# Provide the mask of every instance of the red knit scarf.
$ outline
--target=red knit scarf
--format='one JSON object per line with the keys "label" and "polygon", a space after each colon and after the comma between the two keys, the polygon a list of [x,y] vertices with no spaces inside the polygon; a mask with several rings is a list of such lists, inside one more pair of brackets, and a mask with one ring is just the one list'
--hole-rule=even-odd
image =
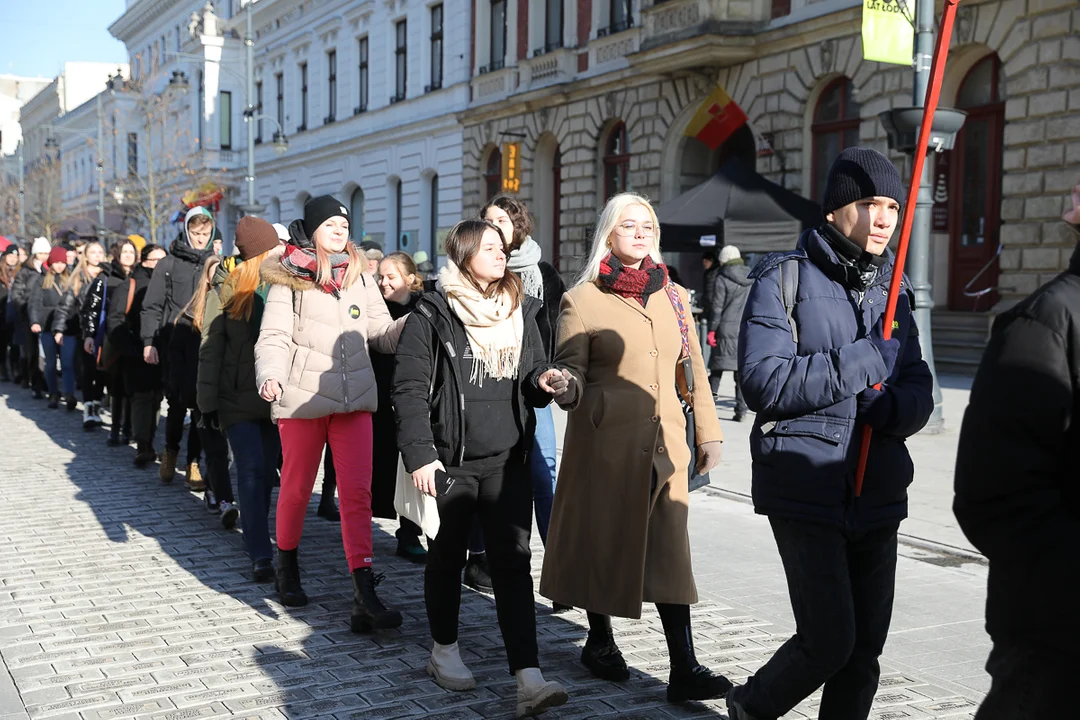
{"label": "red knit scarf", "polygon": [[[317,262],[315,250],[311,248],[302,248],[292,244],[287,244],[281,262],[282,266],[292,274],[317,284]],[[349,266],[349,254],[344,252],[330,255],[331,267],[331,275],[330,282],[320,286],[324,291],[337,297],[339,296],[343,280]]]}
{"label": "red knit scarf", "polygon": [[668,271],[665,264],[656,264],[649,255],[644,258],[639,269],[629,268],[622,264],[617,257],[609,253],[601,263],[598,278],[600,285],[626,298],[636,300],[644,307],[650,295],[662,289],[668,283]]}

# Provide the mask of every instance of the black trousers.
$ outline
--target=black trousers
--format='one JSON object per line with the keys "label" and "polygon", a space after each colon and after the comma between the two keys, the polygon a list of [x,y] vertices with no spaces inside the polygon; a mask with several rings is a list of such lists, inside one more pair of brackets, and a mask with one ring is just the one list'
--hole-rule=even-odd
{"label": "black trousers", "polygon": [[[184,432],[184,420],[187,413],[187,409],[179,397],[169,397],[165,431],[165,449],[179,453],[180,447]],[[202,453],[202,444],[200,436],[196,428],[199,417],[198,409],[191,409],[191,424],[188,435],[187,452],[187,464],[198,461]]]}
{"label": "black trousers", "polygon": [[[219,502],[235,503],[229,467],[229,450],[227,436],[219,431],[207,428],[197,428],[196,425],[201,416],[198,410],[192,409],[192,427],[188,429],[190,435],[198,434],[201,446],[205,453],[206,461],[207,478],[211,489]],[[189,445],[189,459],[191,450]]]}
{"label": "black trousers", "polygon": [[102,398],[107,379],[105,372],[98,369],[95,356],[86,353],[81,347],[77,349],[76,354],[80,359],[82,374],[82,381],[81,385],[84,402],[99,402]]}
{"label": "black trousers", "polygon": [[539,666],[530,549],[529,545],[532,519],[532,490],[530,468],[521,455],[508,452],[492,458],[466,462],[460,467],[449,468],[448,473],[454,481],[448,492],[437,498],[440,520],[439,536],[430,544],[425,571],[425,601],[432,637],[436,643],[451,644],[457,641],[462,575],[466,563],[468,542],[474,516],[478,512],[483,529],[496,603],[497,615],[511,672]]}
{"label": "black trousers", "polygon": [[[132,435],[140,447],[151,447],[157,430],[158,420],[158,413],[162,399],[160,393],[153,391],[137,391],[131,398],[130,404],[132,425]],[[181,418],[181,432],[183,427]]]}
{"label": "black trousers", "polygon": [[[742,392],[741,383],[738,371],[731,371],[734,377],[735,389],[735,398],[736,410],[740,412],[744,412],[748,409]],[[710,387],[714,396],[717,394],[722,377],[725,371],[715,370],[710,371]]]}
{"label": "black trousers", "polygon": [[865,532],[846,533],[842,528],[792,519],[769,518],[785,571],[797,629],[796,634],[780,647],[763,667],[735,692],[735,697],[758,720],[770,720],[782,716],[824,684],[823,690],[818,720],[864,720],[868,717],[880,675],[879,659],[887,638],[893,606],[897,550],[898,523]]}
{"label": "black trousers", "polygon": [[1072,717],[1076,712],[1076,700],[1073,685],[1080,670],[1080,660],[1075,655],[1067,656],[1058,650],[1036,645],[1029,641],[1017,638],[1004,641],[996,641],[985,667],[992,678],[992,685],[976,716],[976,720],[1037,720]]}

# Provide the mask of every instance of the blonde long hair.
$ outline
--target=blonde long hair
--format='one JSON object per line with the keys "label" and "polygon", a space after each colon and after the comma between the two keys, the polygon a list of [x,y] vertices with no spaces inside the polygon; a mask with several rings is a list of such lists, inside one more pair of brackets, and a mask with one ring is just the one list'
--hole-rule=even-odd
{"label": "blonde long hair", "polygon": [[[66,290],[71,290],[77,295],[81,292],[83,285],[92,281],[89,271],[90,266],[87,258],[90,248],[96,246],[102,250],[103,256],[106,255],[104,248],[99,241],[93,241],[84,245],[82,254],[75,269],[66,281],[64,288]],[[99,271],[102,269],[98,265]]]}
{"label": "blonde long hair", "polygon": [[182,317],[186,316],[191,319],[193,328],[201,333],[207,295],[210,291],[213,278],[219,264],[222,260],[220,256],[212,255],[204,263],[201,274],[201,281],[191,299],[179,313],[174,320],[174,324],[178,323]]}
{"label": "blonde long hair", "polygon": [[601,263],[611,250],[608,240],[615,228],[623,212],[631,205],[641,205],[648,210],[656,231],[653,248],[649,254],[655,263],[663,263],[660,251],[660,224],[653,207],[646,197],[635,193],[627,192],[615,195],[609,199],[601,212],[592,242],[592,248],[587,261],[576,281],[575,286],[596,281],[599,275]]}
{"label": "blonde long hair", "polygon": [[[367,259],[350,239],[346,244],[345,251],[349,257],[348,268],[342,280],[341,286],[343,290],[348,288],[358,280],[365,271],[367,266]],[[329,255],[312,237],[312,243],[315,247],[316,265],[316,284],[324,286],[330,284],[332,277],[332,268]]]}

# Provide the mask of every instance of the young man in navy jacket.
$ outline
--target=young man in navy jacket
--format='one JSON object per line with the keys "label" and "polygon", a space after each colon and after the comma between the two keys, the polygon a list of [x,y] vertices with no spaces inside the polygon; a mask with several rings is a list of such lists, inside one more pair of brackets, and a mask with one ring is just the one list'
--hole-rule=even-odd
{"label": "young man in navy jacket", "polygon": [[[924,427],[933,409],[931,372],[922,357],[909,282],[903,279],[891,339],[885,341],[883,324],[895,259],[887,246],[900,217],[904,186],[894,165],[883,155],[871,149],[847,148],[830,169],[822,206],[827,222],[801,235],[796,251],[768,256],[755,269],[739,338],[739,370],[746,402],[758,415],[750,438],[753,467],[753,500],[757,513],[768,515],[786,575],[798,630],[746,684],[733,689],[727,699],[732,720],[776,720],[824,684],[819,720],[863,720],[869,714],[880,676],[879,659],[888,633],[893,603],[899,523],[907,516],[907,492],[914,470],[904,440]],[[855,474],[865,426],[874,430],[862,495],[855,497]]]}

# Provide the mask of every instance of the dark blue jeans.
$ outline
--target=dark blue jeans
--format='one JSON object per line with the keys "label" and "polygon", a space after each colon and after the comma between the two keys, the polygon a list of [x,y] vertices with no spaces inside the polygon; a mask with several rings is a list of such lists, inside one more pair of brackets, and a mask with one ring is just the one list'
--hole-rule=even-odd
{"label": "dark blue jeans", "polygon": [[62,372],[62,394],[67,395],[74,395],[76,379],[75,356],[78,339],[74,336],[63,336],[62,343],[58,346],[52,333],[46,331],[40,334],[45,363],[44,371],[47,390],[50,395],[55,394],[61,391],[58,387],[57,364],[57,356],[59,356]]}
{"label": "dark blue jeans", "polygon": [[261,559],[273,557],[268,520],[278,460],[281,450],[280,436],[274,424],[268,420],[259,422],[250,421],[233,424],[226,430],[233,452],[237,473],[238,494],[241,511],[240,520],[246,549],[252,562]]}
{"label": "dark blue jeans", "polygon": [[772,720],[784,715],[824,684],[824,689],[818,716],[819,720],[865,720],[869,714],[880,676],[879,658],[887,638],[893,606],[897,550],[898,523],[865,532],[847,533],[842,528],[798,520],[770,517],[770,521],[786,575],[797,631],[747,683],[734,691],[734,696],[757,720]]}

